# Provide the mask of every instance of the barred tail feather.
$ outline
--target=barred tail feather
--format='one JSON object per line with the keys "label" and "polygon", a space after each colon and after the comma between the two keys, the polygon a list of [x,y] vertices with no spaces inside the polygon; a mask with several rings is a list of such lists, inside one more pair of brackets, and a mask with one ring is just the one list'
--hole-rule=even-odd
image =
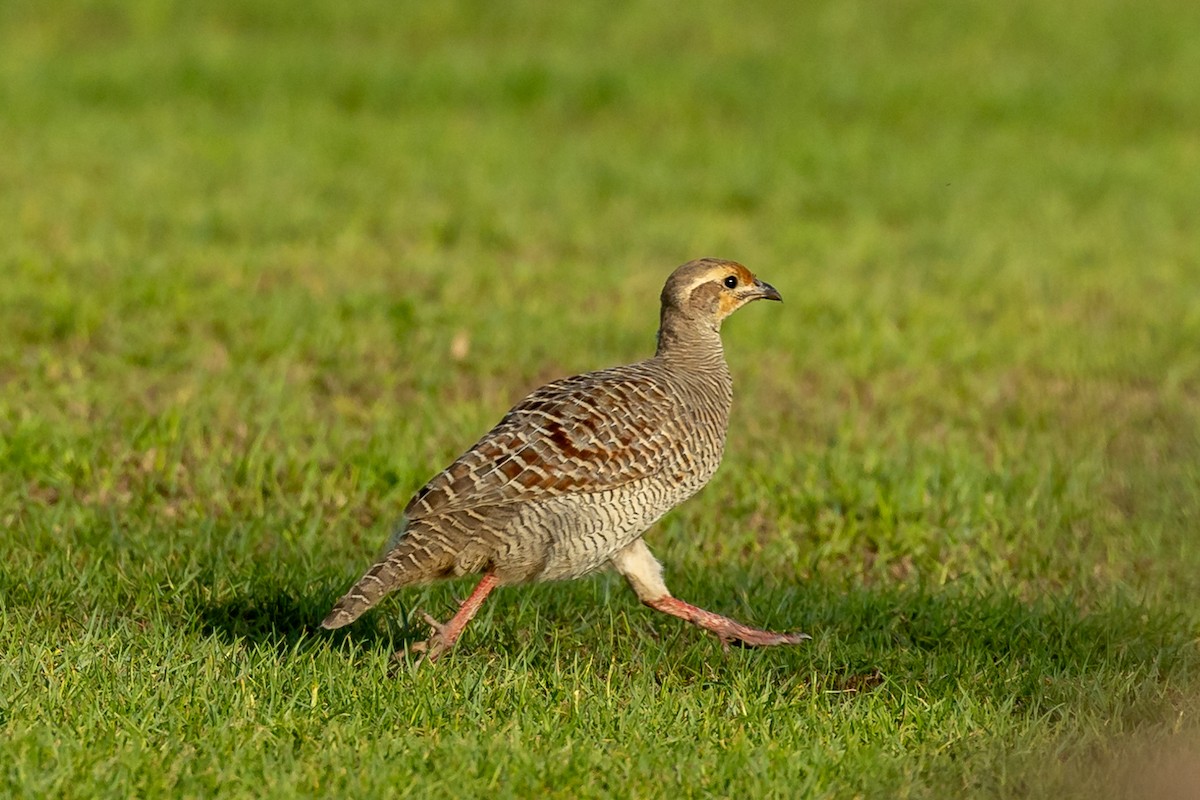
{"label": "barred tail feather", "polygon": [[444,551],[431,553],[430,549],[406,536],[390,551],[367,571],[335,604],[333,608],[321,623],[321,628],[334,629],[350,624],[390,592],[403,586],[424,582],[446,574],[453,564],[453,554]]}

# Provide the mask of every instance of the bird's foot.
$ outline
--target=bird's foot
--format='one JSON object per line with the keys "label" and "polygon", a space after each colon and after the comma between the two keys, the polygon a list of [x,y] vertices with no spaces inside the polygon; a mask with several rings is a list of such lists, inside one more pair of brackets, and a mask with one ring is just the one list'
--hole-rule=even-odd
{"label": "bird's foot", "polygon": [[646,603],[649,607],[683,619],[716,635],[726,649],[734,643],[744,647],[761,647],[800,643],[811,638],[807,633],[782,633],[751,627],[732,619],[697,607],[669,595]]}
{"label": "bird's foot", "polygon": [[414,643],[409,648],[410,652],[421,654],[421,661],[431,663],[435,662],[452,647],[457,639],[457,632],[452,630],[448,624],[443,624],[427,613],[422,612],[422,618],[433,630],[432,635],[426,640]]}
{"label": "bird's foot", "polygon": [[751,627],[724,617],[721,622],[711,626],[700,625],[718,637],[726,651],[733,644],[744,647],[760,647],[797,644],[812,638],[808,634],[796,632],[792,633],[777,632]]}
{"label": "bird's foot", "polygon": [[[427,640],[413,644],[408,648],[409,652],[422,654],[422,661],[432,663],[436,661],[454,646],[466,625],[472,619],[487,596],[498,584],[498,580],[493,573],[487,572],[482,578],[468,598],[460,603],[458,610],[448,622],[442,623],[423,611],[422,618],[433,629],[433,633]],[[404,652],[396,653],[397,658],[403,657]]]}

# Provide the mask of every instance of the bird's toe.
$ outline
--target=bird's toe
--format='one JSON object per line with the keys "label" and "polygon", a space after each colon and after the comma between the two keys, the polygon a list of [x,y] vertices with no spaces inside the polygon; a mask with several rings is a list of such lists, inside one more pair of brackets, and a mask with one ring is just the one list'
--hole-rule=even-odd
{"label": "bird's toe", "polygon": [[727,640],[722,636],[722,640],[727,650],[730,642],[735,642],[740,646],[749,648],[799,644],[812,638],[806,633],[781,633],[757,629],[751,629],[731,636]]}

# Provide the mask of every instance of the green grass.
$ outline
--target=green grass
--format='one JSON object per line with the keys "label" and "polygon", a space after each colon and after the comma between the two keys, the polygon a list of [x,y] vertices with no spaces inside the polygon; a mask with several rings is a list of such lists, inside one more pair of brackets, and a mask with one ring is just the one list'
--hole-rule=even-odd
{"label": "green grass", "polygon": [[[749,796],[878,797],[1149,796],[1195,779],[1200,752],[1200,147],[1200,6],[1190,2],[690,4],[356,4],[35,2],[0,3],[0,795],[18,796]],[[711,486],[649,533],[677,595],[750,622],[813,633],[799,649],[726,652],[698,631],[642,608],[615,576],[497,591],[452,655],[434,668],[388,674],[390,652],[424,635],[414,609],[446,614],[467,583],[406,591],[343,632],[316,628],[327,607],[373,558],[410,494],[538,382],[642,357],[651,352],[660,284],[674,265],[703,254],[739,259],[782,290],[784,305],[752,305],[725,326],[736,397],[726,461]]]}

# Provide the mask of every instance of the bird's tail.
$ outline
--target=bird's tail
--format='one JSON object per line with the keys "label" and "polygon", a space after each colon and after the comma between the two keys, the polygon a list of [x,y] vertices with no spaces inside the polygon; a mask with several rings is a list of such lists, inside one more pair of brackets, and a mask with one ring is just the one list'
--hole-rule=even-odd
{"label": "bird's tail", "polygon": [[431,552],[431,548],[420,542],[421,536],[414,536],[410,533],[402,538],[355,583],[336,603],[320,625],[326,629],[335,629],[350,624],[390,592],[400,587],[429,581],[446,575],[453,568],[454,555],[447,551]]}

